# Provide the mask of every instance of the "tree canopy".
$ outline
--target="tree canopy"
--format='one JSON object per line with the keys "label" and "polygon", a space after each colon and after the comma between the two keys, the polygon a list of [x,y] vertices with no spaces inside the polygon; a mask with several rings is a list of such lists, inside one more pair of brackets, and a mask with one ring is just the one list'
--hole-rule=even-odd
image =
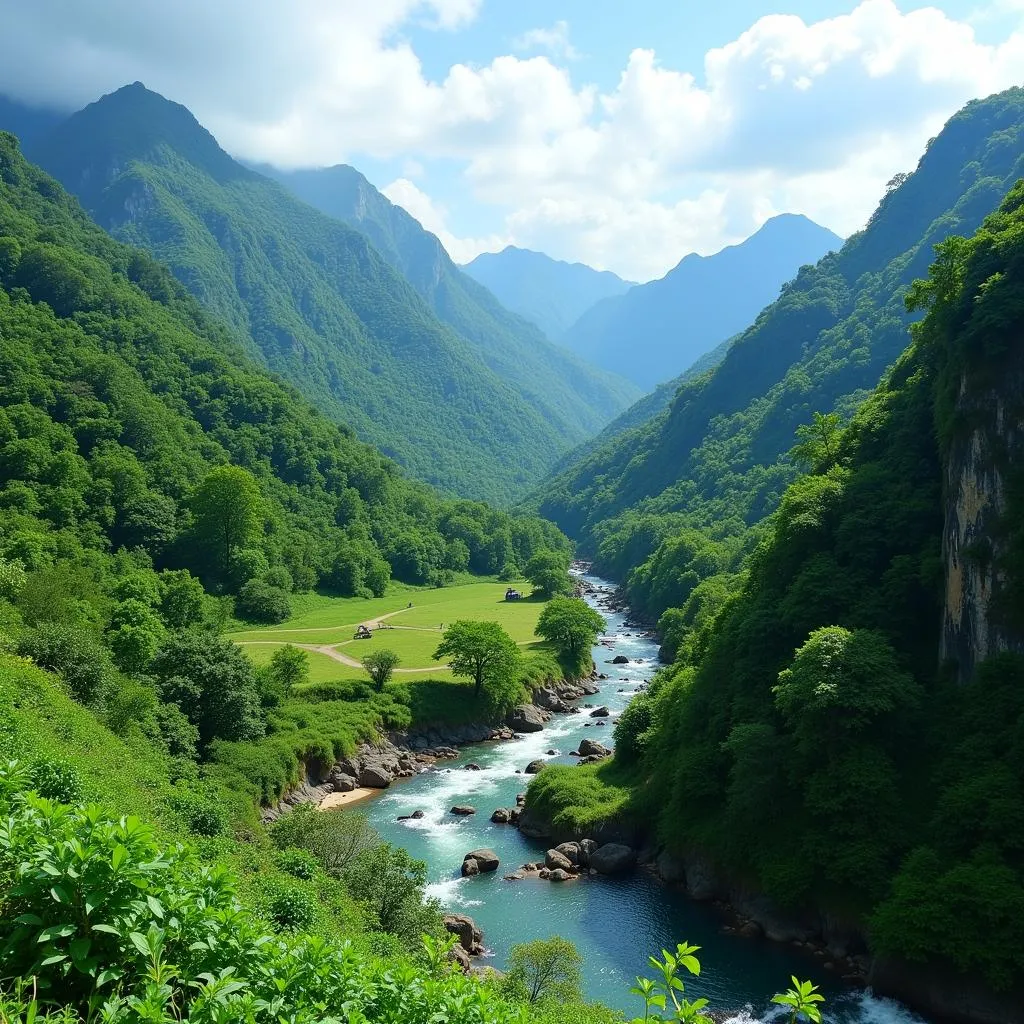
{"label": "tree canopy", "polygon": [[455,674],[471,678],[474,683],[474,697],[479,699],[482,693],[494,698],[514,683],[516,669],[520,660],[519,650],[515,642],[498,622],[458,620],[444,631],[443,638],[434,654],[435,660],[447,660]]}

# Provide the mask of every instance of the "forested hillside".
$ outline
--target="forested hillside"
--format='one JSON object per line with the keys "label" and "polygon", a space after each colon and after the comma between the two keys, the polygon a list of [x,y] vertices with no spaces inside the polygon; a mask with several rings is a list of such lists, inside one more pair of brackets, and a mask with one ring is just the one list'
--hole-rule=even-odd
{"label": "forested hillside", "polygon": [[[926,273],[936,244],[953,233],[972,233],[1024,172],[1024,90],[1014,89],[964,107],[931,143],[914,173],[894,180],[865,230],[850,238],[841,250],[802,272],[731,346],[719,366],[681,387],[664,413],[615,437],[545,484],[532,503],[596,556],[599,568],[623,580],[633,573],[632,588],[646,614],[656,616],[670,606],[682,606],[695,585],[717,566],[736,567],[738,556],[754,542],[745,531],[777,507],[786,486],[797,475],[797,462],[787,456],[800,426],[809,428],[815,411],[848,417],[903,349],[910,320],[902,301],[912,281]],[[718,544],[703,567],[687,547],[673,555],[666,548],[656,560],[665,586],[651,579],[652,560],[663,540],[692,527],[702,530],[701,552],[709,536]]]}
{"label": "forested hillside", "polygon": [[251,341],[251,353],[298,388],[330,417],[347,424],[428,483],[465,495],[506,500],[517,494],[587,432],[578,414],[581,404],[541,397],[539,384],[531,393],[492,370],[477,345],[438,321],[410,284],[394,271],[364,236],[293,198],[282,186],[235,163],[185,110],[136,84],[111,94],[65,121],[33,146],[32,156],[76,194],[99,224],[122,240],[142,247],[167,264],[197,298]]}
{"label": "forested hillside", "polygon": [[335,167],[285,172],[267,167],[266,173],[280,181],[301,200],[364,233],[389,263],[412,284],[440,320],[448,324],[477,348],[485,363],[504,380],[512,382],[540,408],[556,409],[574,438],[590,436],[639,396],[641,389],[623,377],[598,369],[559,345],[552,344],[535,325],[506,309],[490,290],[455,265],[437,237],[424,229],[416,219],[384,196],[357,169],[342,164]]}
{"label": "forested hillside", "polygon": [[491,290],[507,307],[540,327],[548,337],[557,340],[589,309],[603,299],[625,293],[633,285],[609,271],[598,271],[584,264],[555,260],[545,254],[508,245],[500,253],[482,253],[463,268],[466,273]]}
{"label": "forested hillside", "polygon": [[[866,937],[888,986],[907,989],[924,1009],[961,1019],[1006,1019],[1024,987],[1024,816],[1024,605],[1022,590],[1020,425],[1024,416],[1024,181],[970,241],[954,237],[941,245],[929,278],[910,289],[911,305],[929,310],[905,353],[841,435],[807,442],[803,454],[812,471],[791,485],[740,580],[719,579],[729,596],[714,621],[672,621],[679,658],[629,709],[617,727],[616,761],[636,771],[638,813],[655,817],[658,835],[678,857],[701,851],[724,878],[742,878],[792,913],[813,908],[836,927]],[[907,963],[925,962],[927,982],[921,979]]]}
{"label": "forested hillside", "polygon": [[678,376],[712,348],[747,327],[762,308],[778,296],[780,287],[792,278],[803,265],[813,263],[842,244],[837,235],[800,215],[782,215],[772,218],[747,240],[707,257],[691,253],[662,278],[634,287],[624,294],[604,299],[585,312],[561,337],[564,344],[597,365],[617,371],[647,389]]}
{"label": "forested hillside", "polygon": [[[109,611],[103,578],[151,561],[159,568],[192,570],[212,589],[235,592],[252,580],[271,580],[275,592],[326,585],[342,593],[380,592],[392,574],[412,582],[440,581],[454,570],[496,572],[509,563],[523,563],[539,547],[566,547],[549,524],[510,517],[479,504],[441,500],[426,487],[406,480],[394,464],[312,409],[290,388],[272,380],[240,351],[231,335],[195,303],[165,269],[143,253],[113,241],[92,223],[55,181],[23,160],[13,136],[4,134],[0,154],[0,326],[4,343],[0,352],[0,494],[5,513],[0,522],[0,558],[15,559],[38,578],[40,605],[59,600],[71,608],[83,602],[89,618]],[[224,543],[221,510],[241,501],[237,531]]]}

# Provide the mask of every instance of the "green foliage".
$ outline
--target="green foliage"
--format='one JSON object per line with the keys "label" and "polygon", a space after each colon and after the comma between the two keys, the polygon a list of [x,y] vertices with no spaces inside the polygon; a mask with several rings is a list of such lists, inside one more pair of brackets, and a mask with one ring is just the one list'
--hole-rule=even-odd
{"label": "green foliage", "polygon": [[607,822],[628,820],[630,793],[628,784],[631,780],[625,773],[622,766],[611,760],[603,763],[578,766],[549,765],[529,783],[526,806],[542,820],[551,823],[560,830],[569,830],[582,837],[591,834],[596,827]]}
{"label": "green foliage", "polygon": [[270,659],[269,670],[283,697],[288,697],[296,687],[307,683],[309,679],[309,653],[288,643],[274,651]]}
{"label": "green foliage", "polygon": [[700,976],[701,964],[694,954],[701,948],[687,943],[679,943],[674,953],[662,949],[663,961],[651,956],[648,961],[655,974],[655,978],[636,977],[637,984],[630,991],[643,999],[645,1010],[643,1018],[634,1018],[629,1024],[664,1021],[679,1024],[712,1024],[711,1017],[702,1013],[709,1001],[704,998],[689,1001],[685,996],[685,985],[680,975],[682,969],[695,976]]}
{"label": "green foliage", "polygon": [[219,562],[221,577],[225,582],[232,578],[232,559],[237,550],[245,547],[255,538],[260,524],[262,499],[258,485],[252,474],[238,466],[222,466],[209,471],[197,485],[189,503],[194,519],[194,530],[199,541],[206,545],[212,557]]}
{"label": "green foliage", "polygon": [[[234,162],[185,109],[137,85],[119,90],[71,117],[31,150],[34,158],[73,191],[100,225],[169,266],[177,278],[243,340],[247,350],[275,374],[293,384],[312,404],[394,457],[415,476],[446,491],[507,503],[543,474],[558,456],[624,406],[635,392],[562,354],[534,331],[524,340],[520,323],[469,280],[461,296],[447,291],[442,302],[458,332],[439,320],[405,277],[393,269],[363,234],[295,199],[279,184]],[[62,311],[87,292],[82,265],[61,261],[67,270],[49,281],[49,262],[32,271],[48,285],[40,294]],[[153,270],[151,258],[135,274],[155,298],[181,289]],[[467,288],[479,293],[478,308],[457,316],[453,311],[468,299]],[[130,219],[123,214],[129,195],[149,197]],[[317,471],[317,464],[301,458],[288,459],[294,472]],[[82,172],[92,166],[117,167],[117,174],[90,176]],[[33,267],[50,253],[21,245],[31,252]],[[19,270],[18,283],[31,289],[35,281]],[[482,303],[493,306],[493,316],[483,317]]]}
{"label": "green foliage", "polygon": [[[681,383],[662,412],[587,449],[541,487],[529,504],[564,529],[594,560],[595,570],[624,582],[669,537],[687,528],[705,531],[713,539],[735,538],[747,553],[754,545],[743,542],[744,532],[775,510],[798,469],[787,457],[796,429],[811,420],[815,410],[845,422],[904,349],[909,318],[903,297],[927,271],[935,245],[954,235],[973,233],[1024,173],[1024,90],[1016,88],[970,104],[953,117],[923,155],[917,169],[885,196],[867,227],[812,267],[806,267],[730,346],[719,365]],[[964,257],[950,250],[939,291],[950,290]],[[685,597],[654,598],[641,610],[653,620]],[[1000,287],[1013,287],[1010,273]]]}
{"label": "green foliage", "polygon": [[112,682],[113,670],[108,653],[89,630],[79,627],[58,625],[49,621],[23,633],[18,644],[18,653],[39,665],[60,675],[76,699],[87,704],[97,701]]}
{"label": "green foliage", "polygon": [[443,934],[440,904],[425,897],[426,864],[414,859],[403,849],[379,842],[356,854],[344,869],[342,877],[349,891],[369,913],[376,927],[400,938],[407,945],[413,945],[423,933],[435,936]]}
{"label": "green foliage", "polygon": [[381,691],[390,680],[394,669],[400,662],[399,656],[393,651],[385,647],[371,653],[361,660],[363,666],[377,690]]}
{"label": "green foliage", "polygon": [[474,683],[474,698],[478,700],[484,694],[493,706],[500,708],[514,703],[517,689],[516,671],[520,662],[520,654],[516,644],[498,622],[458,620],[445,630],[442,641],[434,653],[434,660],[447,660],[455,674],[471,678]]}
{"label": "green foliage", "polygon": [[240,619],[263,624],[276,624],[284,621],[291,616],[291,602],[287,591],[271,585],[259,578],[246,582],[240,589],[235,604],[235,613]]}
{"label": "green foliage", "polygon": [[554,645],[559,655],[572,670],[579,671],[589,669],[591,662],[591,648],[606,625],[604,618],[582,599],[556,596],[547,603],[539,618],[535,633]]}
{"label": "green foliage", "polygon": [[815,412],[811,423],[799,426],[795,432],[799,442],[788,452],[794,462],[802,468],[813,473],[823,473],[836,464],[839,453],[839,442],[841,433],[840,416],[834,412],[825,414]]}
{"label": "green foliage", "polygon": [[83,797],[83,785],[81,776],[74,764],[66,760],[42,759],[32,764],[29,770],[29,781],[32,789],[44,798],[67,804],[80,803]]}
{"label": "green foliage", "polygon": [[342,877],[359,855],[379,844],[379,838],[363,813],[356,811],[341,813],[321,812],[309,805],[301,805],[275,822],[270,831],[271,840],[283,853],[298,850],[313,857],[323,870],[336,877]]}
{"label": "green foliage", "polygon": [[283,850],[276,856],[275,863],[284,872],[297,878],[308,881],[315,877],[320,866],[318,860],[310,853],[302,849],[291,847]]}
{"label": "green foliage", "polygon": [[807,981],[800,981],[795,977],[791,977],[793,987],[784,993],[778,994],[773,997],[773,1003],[790,1008],[790,1024],[795,1024],[799,1021],[804,1020],[819,1024],[821,1020],[821,1009],[817,1004],[824,1003],[824,997],[817,991],[817,987]]}
{"label": "green foliage", "polygon": [[198,730],[202,746],[206,748],[214,739],[251,740],[263,735],[265,727],[252,665],[236,644],[212,634],[197,632],[173,635],[153,659],[151,668],[163,700],[175,704]]}
{"label": "green foliage", "polygon": [[523,573],[524,577],[532,583],[535,590],[539,595],[549,598],[558,595],[564,595],[573,593],[573,585],[568,573],[570,559],[567,552],[543,550],[537,553],[527,561]]}
{"label": "green foliage", "polygon": [[512,945],[509,954],[509,964],[504,983],[511,996],[531,1004],[549,1002],[558,1004],[582,1002],[580,967],[583,961],[573,943],[559,936]]}

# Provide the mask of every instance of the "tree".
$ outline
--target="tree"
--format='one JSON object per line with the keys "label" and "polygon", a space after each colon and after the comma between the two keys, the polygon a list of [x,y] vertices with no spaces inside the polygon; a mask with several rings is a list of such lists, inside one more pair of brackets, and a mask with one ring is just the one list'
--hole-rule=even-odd
{"label": "tree", "polygon": [[18,596],[25,585],[27,577],[24,565],[19,559],[7,559],[0,557],[0,599],[13,600]]}
{"label": "tree", "polygon": [[390,681],[394,668],[399,664],[400,658],[394,651],[385,648],[372,652],[362,660],[363,667],[367,672],[378,691],[383,690],[385,685]]}
{"label": "tree", "polygon": [[250,740],[263,736],[265,725],[252,664],[236,644],[210,633],[186,632],[171,637],[157,653],[150,668],[157,681],[159,694],[164,701],[176,704],[199,731],[201,743],[205,748],[213,739]]}
{"label": "tree", "polygon": [[817,474],[824,473],[838,462],[842,433],[839,414],[814,412],[812,422],[798,427],[796,431],[798,442],[789,453],[794,462]]}
{"label": "tree", "polygon": [[434,653],[435,660],[447,659],[454,674],[472,678],[475,684],[474,697],[478,699],[485,686],[496,690],[513,676],[519,662],[519,651],[515,642],[497,622],[458,620],[445,631],[442,641]]}
{"label": "tree", "polygon": [[202,584],[186,570],[170,570],[160,575],[162,594],[160,605],[161,613],[167,626],[172,629],[184,629],[203,622],[206,597]]}
{"label": "tree", "polygon": [[287,696],[296,685],[303,684],[309,680],[309,656],[307,651],[290,644],[286,644],[273,652],[269,665],[270,673]]}
{"label": "tree", "polygon": [[517,944],[511,947],[506,981],[511,992],[531,1004],[547,1001],[573,1003],[582,1001],[580,968],[583,961],[573,942],[558,936]]}
{"label": "tree", "polygon": [[262,512],[262,499],[258,485],[251,473],[237,466],[221,466],[209,471],[192,494],[191,506],[195,521],[195,532],[200,539],[218,548],[222,577],[225,582],[231,578],[232,558],[235,551],[244,547],[253,540],[257,533]]}
{"label": "tree", "polygon": [[573,589],[572,581],[568,574],[570,559],[568,554],[551,550],[541,550],[528,560],[523,575],[532,583],[536,591],[548,597],[558,594],[571,594]]}
{"label": "tree", "polygon": [[576,663],[589,656],[590,649],[606,625],[604,618],[582,599],[556,596],[544,607],[535,630],[536,634],[554,644],[560,655]]}
{"label": "tree", "polygon": [[359,854],[379,844],[381,839],[369,823],[365,814],[357,810],[347,811],[343,814],[323,813],[311,805],[305,804],[299,806],[273,824],[269,835],[279,850],[295,848],[305,851],[316,858],[324,870],[339,878]]}
{"label": "tree", "polygon": [[250,621],[272,624],[283,622],[291,616],[291,603],[289,594],[278,587],[270,585],[261,579],[253,579],[245,583],[240,589],[235,605],[235,612],[238,617]]}
{"label": "tree", "polygon": [[443,932],[440,907],[436,900],[427,898],[424,893],[427,877],[426,863],[411,858],[406,850],[385,843],[378,843],[356,855],[341,876],[350,894],[370,912],[378,929],[395,935],[410,947],[414,946],[423,934],[439,935]]}

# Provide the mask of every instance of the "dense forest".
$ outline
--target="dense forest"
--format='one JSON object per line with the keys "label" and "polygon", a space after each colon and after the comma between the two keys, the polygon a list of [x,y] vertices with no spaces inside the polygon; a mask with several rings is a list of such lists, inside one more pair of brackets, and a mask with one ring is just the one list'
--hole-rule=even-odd
{"label": "dense forest", "polygon": [[[663,541],[687,529],[697,530],[717,545],[711,563],[737,568],[739,558],[757,542],[756,524],[775,509],[801,467],[790,454],[798,427],[810,425],[815,411],[848,419],[905,346],[907,325],[916,316],[903,308],[904,297],[912,282],[925,274],[933,256],[933,245],[954,233],[972,233],[1024,172],[1024,90],[1015,89],[966,105],[931,142],[914,173],[895,177],[867,227],[813,267],[806,267],[730,346],[721,363],[696,378],[683,381],[666,409],[640,424],[615,433],[544,484],[528,504],[555,522],[595,558],[598,570],[626,582],[642,613],[655,618],[669,607],[678,607],[707,572],[684,551],[672,564],[668,549],[647,565]],[[648,599],[650,571],[658,567],[678,580],[669,600]]]}
{"label": "dense forest", "polygon": [[559,455],[607,422],[637,394],[632,388],[555,351],[542,373],[544,337],[519,338],[514,329],[533,330],[507,312],[482,288],[450,267],[465,287],[458,310],[444,314],[463,334],[439,320],[425,301],[362,234],[294,198],[283,186],[233,161],[187,111],[136,84],[101,99],[38,138],[28,154],[78,196],[91,216],[120,240],[142,248],[167,265],[204,306],[233,327],[251,355],[292,384],[328,416],[347,425],[424,481],[463,496],[508,502],[539,478]]}
{"label": "dense forest", "polygon": [[[617,727],[617,761],[643,775],[636,796],[672,850],[707,850],[726,871],[756,878],[760,889],[788,908],[814,906],[861,925],[877,955],[941,963],[943,970],[973,973],[999,991],[1023,980],[1018,950],[1024,938],[1024,741],[1024,607],[1020,592],[1020,452],[1014,442],[1024,400],[1019,336],[1024,320],[1024,182],[969,242],[955,236],[941,245],[929,278],[910,290],[910,305],[928,309],[910,347],[833,443],[815,443],[806,452],[814,470],[793,483],[716,619],[679,628],[677,661],[630,708]],[[971,610],[972,619],[989,620],[989,656],[976,665],[939,658],[945,600],[958,606],[952,551],[943,543],[944,523],[957,497],[947,486],[961,474],[995,483],[975,499],[991,510],[962,559],[983,561],[988,596]],[[972,465],[958,465],[957,449],[965,442],[974,449]],[[999,404],[998,426],[978,411]]]}

